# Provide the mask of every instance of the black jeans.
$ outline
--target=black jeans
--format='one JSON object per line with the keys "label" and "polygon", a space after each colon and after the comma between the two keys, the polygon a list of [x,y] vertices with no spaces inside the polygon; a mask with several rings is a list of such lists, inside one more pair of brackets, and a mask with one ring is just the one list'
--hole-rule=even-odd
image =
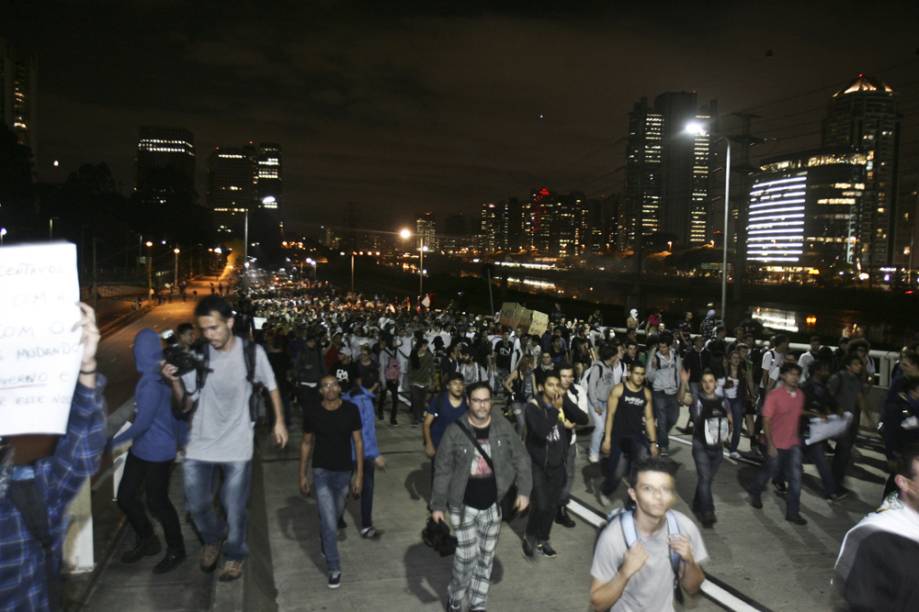
{"label": "black jeans", "polygon": [[562,488],[559,505],[565,507],[570,500],[571,490],[576,475],[575,474],[577,451],[577,444],[574,442],[570,442],[565,467],[565,481]]}
{"label": "black jeans", "polygon": [[361,509],[361,518],[362,528],[367,528],[373,526],[372,518],[375,464],[373,459],[367,458],[363,458],[363,479],[360,503]]}
{"label": "black jeans", "polygon": [[129,451],[127,457],[122,479],[119,486],[117,497],[118,505],[124,513],[139,539],[149,538],[155,532],[146,512],[142,500],[142,487],[146,500],[146,507],[155,518],[162,524],[168,549],[174,552],[184,552],[184,542],[177,513],[168,496],[170,477],[173,461],[157,462],[150,462],[139,458]]}
{"label": "black jeans", "polygon": [[630,470],[634,463],[648,457],[650,453],[645,437],[624,437],[612,442],[611,453],[607,462],[606,476],[600,490],[603,494],[609,496],[615,491],[621,478],[617,476],[618,465],[621,457],[625,455],[628,462],[626,469]]}
{"label": "black jeans", "polygon": [[565,465],[545,467],[541,465],[532,464],[532,475],[533,483],[529,515],[525,531],[527,538],[535,538],[537,543],[545,542],[549,540],[551,528],[556,514],[565,478]]}
{"label": "black jeans", "polygon": [[410,391],[412,415],[413,423],[421,423],[423,416],[423,414],[427,406],[428,396],[428,391],[426,387],[419,387],[415,385],[411,385]]}
{"label": "black jeans", "polygon": [[385,381],[385,384],[380,388],[380,392],[378,411],[378,415],[382,418],[385,408],[385,403],[387,396],[387,392],[392,395],[392,404],[390,416],[390,422],[395,424],[399,402],[398,391],[398,381]]}

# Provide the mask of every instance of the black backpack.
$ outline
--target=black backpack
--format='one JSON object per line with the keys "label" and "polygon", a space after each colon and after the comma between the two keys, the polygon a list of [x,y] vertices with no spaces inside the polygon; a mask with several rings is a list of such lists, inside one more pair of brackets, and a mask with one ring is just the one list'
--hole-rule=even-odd
{"label": "black backpack", "polygon": [[[251,384],[251,391],[249,399],[249,405],[250,421],[257,422],[259,415],[259,409],[264,389],[263,383],[254,381],[257,357],[256,355],[257,343],[246,338],[237,336],[237,339],[243,341],[243,354],[246,367],[246,380]],[[210,371],[209,367],[210,345],[205,345],[203,367],[196,371],[196,389],[186,395],[199,392],[203,389]],[[181,419],[190,421],[197,408],[198,400],[196,398],[191,409],[186,412],[179,412],[175,415]]]}

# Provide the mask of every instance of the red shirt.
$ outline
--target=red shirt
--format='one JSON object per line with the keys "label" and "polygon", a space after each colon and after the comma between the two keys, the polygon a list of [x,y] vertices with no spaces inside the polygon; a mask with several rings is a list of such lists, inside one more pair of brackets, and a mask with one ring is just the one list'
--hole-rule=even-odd
{"label": "red shirt", "polygon": [[799,388],[795,390],[793,395],[782,383],[767,394],[763,409],[763,417],[770,420],[773,445],[778,449],[788,449],[800,444],[799,427],[805,399],[803,391]]}

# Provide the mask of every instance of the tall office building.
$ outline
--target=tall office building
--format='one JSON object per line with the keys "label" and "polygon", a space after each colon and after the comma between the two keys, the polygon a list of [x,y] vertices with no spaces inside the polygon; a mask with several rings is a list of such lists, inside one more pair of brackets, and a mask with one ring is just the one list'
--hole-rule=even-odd
{"label": "tall office building", "polygon": [[699,245],[706,241],[709,202],[710,138],[707,134],[691,136],[684,133],[687,124],[696,121],[708,122],[717,112],[714,100],[708,107],[700,107],[695,92],[666,92],[657,96],[652,107],[645,97],[636,103],[629,115],[629,132],[627,141],[625,211],[628,225],[627,236],[632,243],[638,235],[667,234],[679,245]]}
{"label": "tall office building", "polygon": [[629,129],[627,141],[625,177],[625,190],[626,232],[629,243],[635,243],[642,237],[657,233],[661,227],[660,213],[661,193],[661,175],[663,117],[648,104],[647,98],[642,97],[629,114]]}
{"label": "tall office building", "polygon": [[37,62],[34,56],[14,46],[5,39],[0,37],[0,121],[15,133],[18,143],[30,147],[34,160],[37,155],[36,128],[37,110]]}
{"label": "tall office building", "polygon": [[480,252],[484,254],[493,254],[497,251],[500,232],[500,228],[498,212],[498,206],[494,203],[483,203],[480,210],[479,229],[477,236],[477,247]]}
{"label": "tall office building", "polygon": [[256,200],[257,173],[253,147],[216,147],[209,157],[208,191],[208,206],[214,211],[219,233],[230,234],[238,232],[242,217],[246,212],[255,208]]}
{"label": "tall office building", "polygon": [[426,212],[417,216],[416,221],[416,234],[418,238],[428,249],[433,251],[438,250],[438,243],[436,229],[436,222],[432,212]]}
{"label": "tall office building", "polygon": [[194,191],[196,156],[193,134],[189,131],[179,128],[157,127],[139,127],[136,155],[136,180],[135,189],[138,202],[145,205],[184,204],[191,205],[194,200]]}
{"label": "tall office building", "polygon": [[272,210],[280,210],[281,206],[282,186],[282,168],[281,145],[274,143],[261,143],[258,148],[256,160],[256,196],[258,208]]}
{"label": "tall office building", "polygon": [[871,171],[871,160],[867,153],[842,148],[808,151],[764,160],[754,178],[750,193],[746,244],[748,261],[757,261],[769,272],[787,275],[826,275],[857,268],[859,247],[858,212],[868,194],[867,177]]}
{"label": "tall office building", "polygon": [[823,125],[823,147],[847,147],[864,153],[868,159],[865,181],[866,188],[857,215],[859,259],[863,267],[877,268],[892,265],[894,258],[894,240],[898,218],[896,209],[898,157],[900,130],[900,117],[897,111],[896,95],[892,88],[878,79],[859,74],[848,86],[834,94],[829,104],[828,113]]}

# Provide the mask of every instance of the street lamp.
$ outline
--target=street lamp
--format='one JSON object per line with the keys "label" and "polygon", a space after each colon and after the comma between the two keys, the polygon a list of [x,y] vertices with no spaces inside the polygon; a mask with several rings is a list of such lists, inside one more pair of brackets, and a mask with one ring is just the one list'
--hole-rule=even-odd
{"label": "street lamp", "polygon": [[[726,145],[725,162],[724,212],[724,221],[722,237],[723,245],[722,284],[721,309],[722,320],[727,321],[727,271],[728,249],[729,215],[730,207],[729,203],[730,191],[731,151],[731,139],[724,135],[719,135],[717,140],[723,139]],[[684,133],[695,137],[708,136],[709,134],[704,123],[697,121],[690,121],[685,126]]]}
{"label": "street lamp", "polygon": [[8,232],[6,228],[4,227],[0,227],[0,247],[4,246],[3,245],[4,237],[6,236]]}
{"label": "street lamp", "polygon": [[153,242],[148,240],[144,243],[148,250],[147,251],[146,261],[147,267],[147,293],[148,299],[152,299],[152,252]]}
{"label": "street lamp", "polygon": [[54,220],[59,217],[52,216],[50,217],[49,218],[49,240],[53,240],[53,234]]}
{"label": "street lamp", "polygon": [[178,288],[178,264],[179,256],[180,252],[181,252],[179,248],[173,248],[173,252],[175,256],[174,261],[174,287]]}
{"label": "street lamp", "polygon": [[[425,252],[424,237],[419,235],[419,300],[420,300],[423,295],[424,261],[423,257]],[[410,229],[406,228],[402,228],[399,232],[399,236],[404,240],[409,240],[413,235]]]}

